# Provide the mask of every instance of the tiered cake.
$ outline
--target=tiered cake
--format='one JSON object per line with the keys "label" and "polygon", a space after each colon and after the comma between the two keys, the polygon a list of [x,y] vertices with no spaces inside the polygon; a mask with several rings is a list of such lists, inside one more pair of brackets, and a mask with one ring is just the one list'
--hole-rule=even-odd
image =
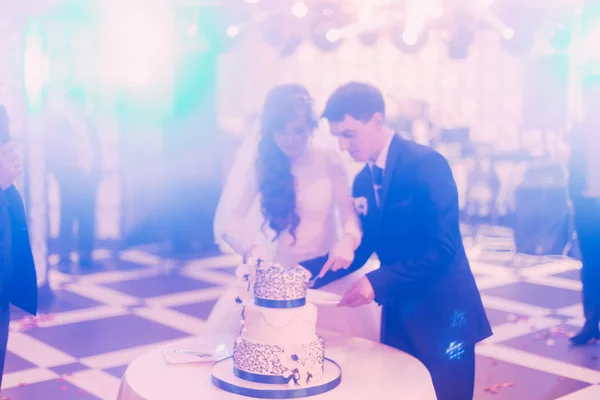
{"label": "tiered cake", "polygon": [[316,334],[317,308],[306,300],[307,285],[311,274],[301,266],[285,267],[275,264],[271,265],[258,260],[254,262],[250,261],[239,267],[237,273],[240,284],[240,293],[236,301],[243,305],[241,331],[235,342],[233,353],[234,374],[244,380],[257,383],[299,385],[312,385],[322,377],[324,368],[324,341]]}

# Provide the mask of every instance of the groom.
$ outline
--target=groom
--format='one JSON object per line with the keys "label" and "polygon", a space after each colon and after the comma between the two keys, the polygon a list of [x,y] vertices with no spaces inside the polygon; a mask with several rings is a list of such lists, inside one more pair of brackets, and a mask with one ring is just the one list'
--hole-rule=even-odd
{"label": "groom", "polygon": [[[362,83],[348,83],[335,91],[328,100],[323,116],[329,121],[332,134],[338,139],[340,148],[349,153],[356,161],[368,163],[354,180],[353,193],[361,219],[364,235],[350,270],[355,270],[363,266],[374,252],[378,255],[381,266],[355,283],[342,299],[338,306],[356,307],[375,301],[382,306],[381,342],[417,357],[429,370],[439,399],[467,400],[473,397],[475,367],[474,345],[492,334],[473,275],[466,257],[459,228],[458,194],[452,172],[446,159],[433,149],[402,139],[386,124],[384,99],[378,88]],[[320,273],[324,275],[328,268],[327,264]],[[329,274],[336,275],[346,272],[338,271]]]}

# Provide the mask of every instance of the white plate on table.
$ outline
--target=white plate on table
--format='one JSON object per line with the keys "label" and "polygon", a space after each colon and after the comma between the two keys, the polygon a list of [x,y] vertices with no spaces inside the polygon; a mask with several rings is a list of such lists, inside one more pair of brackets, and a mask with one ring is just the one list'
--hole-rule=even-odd
{"label": "white plate on table", "polygon": [[169,345],[162,350],[165,361],[169,364],[207,363],[213,363],[231,356],[233,343],[234,338],[227,334],[219,335],[211,335],[199,337],[195,341],[184,348],[176,345]]}

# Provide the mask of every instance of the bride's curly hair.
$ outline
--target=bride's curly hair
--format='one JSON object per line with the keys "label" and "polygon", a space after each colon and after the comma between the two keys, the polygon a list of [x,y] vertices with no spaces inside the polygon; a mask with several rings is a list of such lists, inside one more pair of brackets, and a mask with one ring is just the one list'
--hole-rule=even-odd
{"label": "bride's curly hair", "polygon": [[296,185],[295,178],[292,172],[290,159],[275,143],[274,136],[284,130],[287,124],[291,123],[300,115],[306,115],[306,120],[312,130],[317,127],[318,121],[313,109],[312,100],[308,92],[303,86],[295,84],[288,84],[275,87],[267,95],[262,111],[260,121],[260,140],[258,146],[256,165],[258,187],[261,198],[261,209],[266,223],[276,233],[275,240],[286,230],[289,230],[295,242],[296,237],[295,233],[300,221],[296,207]]}

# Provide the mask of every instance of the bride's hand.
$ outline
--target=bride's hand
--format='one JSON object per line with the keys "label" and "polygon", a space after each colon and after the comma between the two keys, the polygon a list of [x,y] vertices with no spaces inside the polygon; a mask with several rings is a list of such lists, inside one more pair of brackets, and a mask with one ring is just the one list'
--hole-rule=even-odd
{"label": "bride's hand", "polygon": [[243,257],[245,262],[246,262],[251,258],[263,260],[267,260],[268,254],[267,250],[264,247],[256,245],[253,245],[247,252]]}
{"label": "bride's hand", "polygon": [[345,234],[333,247],[329,253],[329,257],[318,276],[321,278],[329,271],[337,271],[342,269],[346,269],[351,265],[354,260],[355,247],[355,238],[351,235]]}

